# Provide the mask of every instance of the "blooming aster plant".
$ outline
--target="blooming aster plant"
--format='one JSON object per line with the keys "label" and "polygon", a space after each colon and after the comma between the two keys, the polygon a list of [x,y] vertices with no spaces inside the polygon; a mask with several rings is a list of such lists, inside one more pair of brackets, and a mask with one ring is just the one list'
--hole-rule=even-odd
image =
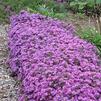
{"label": "blooming aster plant", "polygon": [[8,62],[13,72],[17,74],[18,79],[22,80],[21,81],[21,89],[20,87],[21,96],[19,97],[19,101],[101,101],[101,66],[99,58],[96,51],[96,47],[86,41],[83,40],[74,34],[75,32],[73,27],[69,24],[65,24],[62,22],[54,19],[48,18],[39,14],[31,14],[25,11],[21,11],[19,15],[12,16],[11,19],[11,24],[9,30],[8,36],[9,38],[8,42],[9,52],[9,58]]}

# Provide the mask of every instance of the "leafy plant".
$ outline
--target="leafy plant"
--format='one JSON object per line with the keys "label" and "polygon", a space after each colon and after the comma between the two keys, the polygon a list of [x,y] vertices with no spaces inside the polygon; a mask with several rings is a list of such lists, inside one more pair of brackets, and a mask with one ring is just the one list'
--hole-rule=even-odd
{"label": "leafy plant", "polygon": [[57,13],[52,10],[54,9],[49,9],[44,5],[39,6],[35,11],[35,9],[27,8],[27,10],[33,13],[39,13],[49,17],[61,19],[64,19],[67,15],[64,13]]}
{"label": "leafy plant", "polygon": [[70,2],[70,9],[72,9],[75,13],[78,12],[83,12],[83,10],[85,6],[87,3],[88,2],[84,2],[80,0],[72,0],[74,1]]}

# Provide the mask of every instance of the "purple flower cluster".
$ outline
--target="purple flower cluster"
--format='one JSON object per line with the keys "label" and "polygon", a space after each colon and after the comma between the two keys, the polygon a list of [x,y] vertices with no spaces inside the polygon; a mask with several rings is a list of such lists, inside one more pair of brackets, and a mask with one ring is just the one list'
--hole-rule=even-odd
{"label": "purple flower cluster", "polygon": [[13,16],[11,19],[11,23],[8,34],[9,40],[8,44],[9,48],[9,59],[8,61],[10,66],[12,70],[17,76],[21,81],[21,90],[20,88],[21,96],[19,97],[19,101],[101,101],[101,66],[99,58],[96,51],[96,47],[86,41],[83,40],[74,34],[74,29],[70,24],[66,24],[57,20],[49,18],[46,17],[39,14],[31,14],[24,11],[22,11],[19,15]]}

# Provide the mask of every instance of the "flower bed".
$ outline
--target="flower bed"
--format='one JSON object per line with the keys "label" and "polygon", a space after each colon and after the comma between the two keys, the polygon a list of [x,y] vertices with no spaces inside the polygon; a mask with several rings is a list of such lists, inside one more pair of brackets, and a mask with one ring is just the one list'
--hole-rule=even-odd
{"label": "flower bed", "polygon": [[32,14],[25,12],[22,11],[19,15],[13,16],[12,17],[8,35],[9,39],[8,43],[9,51],[9,58],[8,62],[12,70],[17,76],[21,81],[21,90],[20,88],[21,96],[19,97],[19,101],[101,101],[101,66],[99,58],[96,51],[96,47],[86,41],[83,40],[74,34],[74,28],[69,24],[65,24],[59,21],[54,19],[48,18],[39,14]]}

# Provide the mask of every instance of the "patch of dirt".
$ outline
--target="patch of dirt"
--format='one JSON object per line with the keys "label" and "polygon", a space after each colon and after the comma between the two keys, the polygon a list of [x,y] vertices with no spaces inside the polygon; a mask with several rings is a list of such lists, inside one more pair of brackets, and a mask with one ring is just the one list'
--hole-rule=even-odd
{"label": "patch of dirt", "polygon": [[68,17],[65,19],[66,21],[71,23],[75,26],[76,30],[81,29],[81,30],[85,28],[94,28],[95,27],[95,23],[93,19],[84,15],[80,15],[69,13],[68,12]]}

